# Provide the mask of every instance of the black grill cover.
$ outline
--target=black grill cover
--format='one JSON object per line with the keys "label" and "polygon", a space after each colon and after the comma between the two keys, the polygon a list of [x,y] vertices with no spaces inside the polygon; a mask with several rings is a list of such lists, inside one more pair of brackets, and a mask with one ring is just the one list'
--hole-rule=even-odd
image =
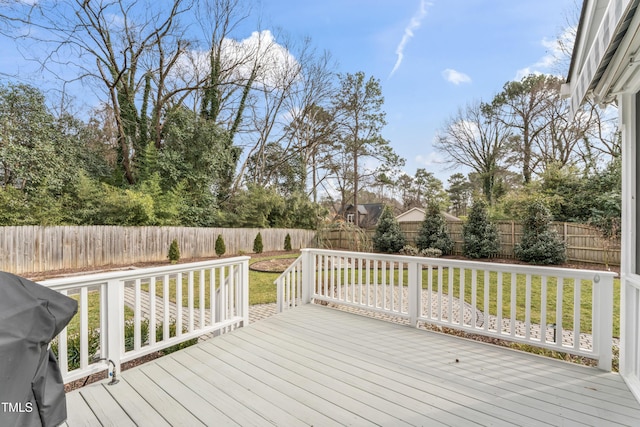
{"label": "black grill cover", "polygon": [[6,427],[57,426],[66,420],[67,414],[64,386],[57,361],[52,351],[48,349],[48,345],[68,323],[77,311],[77,301],[36,283],[6,272],[0,272],[0,426]]}

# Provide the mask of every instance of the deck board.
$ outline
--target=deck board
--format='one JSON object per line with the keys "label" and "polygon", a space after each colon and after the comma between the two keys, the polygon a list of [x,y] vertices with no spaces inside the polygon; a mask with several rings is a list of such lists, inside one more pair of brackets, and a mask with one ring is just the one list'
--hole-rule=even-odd
{"label": "deck board", "polygon": [[118,385],[93,384],[68,394],[69,425],[240,425],[244,426],[351,425],[489,425],[504,426],[591,425],[595,426],[640,425],[640,406],[618,375],[482,343],[422,330],[314,305],[306,305],[209,340],[122,373]]}
{"label": "deck board", "polygon": [[[443,365],[440,355],[434,355],[418,347],[406,345],[407,339],[414,333],[400,326],[396,334],[384,337],[383,342],[390,346],[404,344],[407,351],[404,355],[405,361],[421,366],[427,362],[424,357],[429,357],[432,363],[425,370],[434,369],[433,375],[447,384],[454,383],[465,388],[465,382],[474,381],[473,385],[467,385],[466,396],[472,398],[471,390],[478,390],[484,394],[492,396],[496,403],[508,404],[501,401],[503,393],[511,393],[508,407],[533,418],[538,418],[544,423],[553,423],[554,419],[562,415],[587,424],[600,415],[594,405],[601,403],[594,397],[589,403],[584,395],[578,393],[572,394],[573,399],[565,397],[567,385],[575,381],[576,374],[583,380],[591,380],[590,376],[600,372],[568,364],[562,364],[564,370],[575,375],[564,377],[548,378],[541,383],[538,378],[546,372],[543,368],[534,373],[525,371],[510,371],[504,368],[499,355],[506,353],[498,348],[486,345],[480,354],[464,350],[465,345],[458,351],[453,351],[455,358],[446,357]],[[370,340],[363,340],[370,345],[366,350],[359,344],[354,346],[355,351],[363,351],[379,359],[384,358],[387,354],[394,355],[394,351],[386,351]],[[314,329],[316,333],[322,333],[325,325],[314,321],[314,325],[299,327],[293,323],[277,329],[289,333],[297,328],[304,334],[308,334],[310,329]],[[353,346],[352,343],[344,343],[340,339],[326,335],[313,338],[325,342],[333,342],[333,346],[344,350],[345,346]],[[527,379],[532,389],[545,388],[545,392],[531,396],[528,390],[524,390],[521,384],[523,377]],[[547,359],[524,353],[520,353],[522,357],[532,359],[545,365],[547,361],[557,365],[558,361]],[[498,370],[484,369],[482,365],[486,366],[486,356],[497,362]],[[624,423],[633,423],[633,419],[629,419],[613,414],[614,420]],[[454,337],[442,336],[445,341],[453,341],[452,349],[457,342],[467,343]],[[607,388],[613,375],[604,375],[608,379],[599,387]],[[588,391],[596,387],[583,387],[581,391]],[[455,363],[456,357],[461,362]],[[496,353],[497,358],[490,355]],[[561,388],[556,386],[562,382]],[[614,399],[606,399],[613,403]],[[520,360],[519,366],[524,366]],[[469,362],[474,366],[467,366]],[[357,328],[352,331],[357,333]]]}

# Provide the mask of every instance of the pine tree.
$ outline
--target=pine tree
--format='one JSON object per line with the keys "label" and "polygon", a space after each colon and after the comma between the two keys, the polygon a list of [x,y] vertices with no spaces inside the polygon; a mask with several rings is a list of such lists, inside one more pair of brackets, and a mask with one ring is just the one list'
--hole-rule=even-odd
{"label": "pine tree", "polygon": [[262,253],[263,251],[263,246],[262,237],[260,233],[258,233],[254,241],[253,248],[253,252],[256,253]]}
{"label": "pine tree", "polygon": [[421,250],[432,248],[439,249],[444,254],[450,253],[453,248],[453,242],[446,230],[446,221],[441,213],[437,204],[430,203],[427,208],[424,219],[418,232],[416,239],[416,246]]}
{"label": "pine tree", "polygon": [[226,251],[226,248],[222,235],[218,235],[218,236],[215,242],[215,251],[218,256],[219,257],[223,255]]}
{"label": "pine tree", "polygon": [[400,228],[400,226],[389,206],[385,206],[378,223],[373,239],[374,250],[386,253],[398,253],[406,245],[406,239]]}
{"label": "pine tree", "polygon": [[496,255],[499,250],[499,236],[496,226],[489,220],[487,210],[487,205],[483,198],[478,198],[472,205],[468,219],[463,228],[463,237],[464,245],[463,252],[465,256],[472,258],[487,258]]}
{"label": "pine tree", "polygon": [[536,264],[559,264],[565,262],[566,258],[566,245],[560,238],[555,230],[551,229],[551,215],[549,209],[540,201],[534,201],[527,207],[526,214],[523,224],[523,236],[521,242],[515,245],[514,254],[518,260]]}

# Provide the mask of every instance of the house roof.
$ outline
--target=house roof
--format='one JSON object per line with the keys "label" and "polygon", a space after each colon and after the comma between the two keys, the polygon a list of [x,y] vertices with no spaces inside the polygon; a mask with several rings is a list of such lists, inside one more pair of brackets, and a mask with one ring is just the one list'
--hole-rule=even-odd
{"label": "house roof", "polygon": [[[425,214],[425,210],[421,208],[417,207],[413,207],[407,211],[397,216],[396,217],[397,220],[402,220],[403,217],[406,217],[410,215],[415,212],[419,212],[423,218]],[[460,222],[463,221],[459,218],[446,212],[440,212],[443,216],[446,221],[456,222]]]}
{"label": "house roof", "polygon": [[627,30],[632,26],[632,21],[637,20],[637,11],[640,0],[585,0],[582,9],[567,82],[563,88],[563,95],[571,97],[572,112],[576,112],[588,96],[598,103],[607,103],[612,101],[615,93],[624,82],[620,77],[629,72],[628,67],[636,63],[632,55],[640,48],[640,38],[635,36],[635,32]]}
{"label": "house roof", "polygon": [[425,213],[424,209],[416,207],[414,207],[396,216],[397,221],[398,220],[402,220],[405,217],[410,216],[412,213],[417,212],[424,216]]}
{"label": "house roof", "polygon": [[[358,212],[361,217],[360,225],[371,226],[376,225],[378,220],[381,215],[385,205],[381,203],[371,203],[367,204],[358,204]],[[339,215],[343,216],[348,213],[352,213],[354,210],[354,204],[350,204],[345,206],[344,211],[340,211]]]}

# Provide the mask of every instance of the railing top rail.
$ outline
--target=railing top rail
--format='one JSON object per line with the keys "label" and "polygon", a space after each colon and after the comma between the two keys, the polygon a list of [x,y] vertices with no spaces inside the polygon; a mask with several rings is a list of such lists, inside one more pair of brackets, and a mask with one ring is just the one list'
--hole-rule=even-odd
{"label": "railing top rail", "polygon": [[164,266],[143,268],[132,270],[116,271],[52,279],[41,281],[39,283],[47,287],[54,289],[68,288],[76,285],[89,286],[105,283],[110,280],[125,279],[132,280],[157,275],[170,274],[207,268],[226,266],[236,264],[250,260],[250,256],[240,256],[238,257],[203,261],[191,263],[175,264]]}
{"label": "railing top rail", "polygon": [[336,255],[357,258],[366,258],[371,260],[403,262],[405,263],[414,262],[429,264],[435,266],[447,266],[495,271],[500,272],[530,274],[536,274],[544,276],[565,277],[585,279],[592,279],[596,276],[613,278],[617,276],[617,273],[609,271],[565,268],[545,266],[485,262],[462,260],[410,256],[348,251],[308,248],[301,251],[325,255]]}
{"label": "railing top rail", "polygon": [[290,266],[285,269],[274,283],[279,279],[290,272],[292,270],[301,262],[302,256],[300,256],[296,258],[296,259]]}

